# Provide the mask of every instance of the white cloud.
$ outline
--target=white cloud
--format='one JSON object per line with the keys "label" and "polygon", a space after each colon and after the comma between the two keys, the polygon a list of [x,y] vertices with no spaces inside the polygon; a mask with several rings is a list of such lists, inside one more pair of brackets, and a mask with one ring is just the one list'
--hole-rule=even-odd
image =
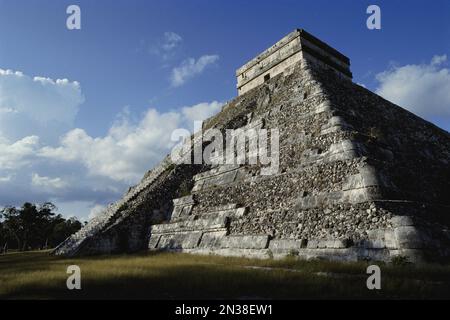
{"label": "white cloud", "polygon": [[438,65],[443,63],[447,61],[447,55],[440,55],[442,56],[434,55],[431,61],[432,66],[433,65]]}
{"label": "white cloud", "polygon": [[[189,123],[193,124],[196,121],[202,121],[208,118],[217,113],[221,110],[223,103],[218,102],[214,101],[210,103],[200,103],[190,107],[184,107],[181,109],[183,115]],[[191,127],[188,128],[191,129]]]}
{"label": "white cloud", "polygon": [[20,169],[25,165],[29,164],[31,160],[34,156],[38,148],[39,140],[38,136],[29,136],[17,141],[13,143],[9,143],[9,141],[5,139],[0,137],[0,169],[3,170]]}
{"label": "white cloud", "polygon": [[405,108],[418,115],[428,119],[432,119],[438,117],[450,117],[450,70],[443,65],[447,60],[447,55],[442,55],[433,57],[429,64],[415,64],[398,67],[394,67],[377,75],[377,79],[380,84],[376,91],[380,95],[389,100]]}
{"label": "white cloud", "polygon": [[90,213],[99,214],[99,208],[104,207],[104,206],[97,204],[91,201],[78,201],[80,200],[72,201],[58,201],[58,199],[50,199],[50,201],[57,204],[58,213],[64,214],[65,217],[77,217],[80,221],[84,222],[85,221],[89,221],[92,217]]}
{"label": "white cloud", "polygon": [[170,145],[170,132],[175,129],[180,122],[180,115],[174,112],[161,114],[151,108],[138,124],[132,124],[128,120],[114,125],[107,136],[94,138],[90,136],[82,129],[75,129],[67,133],[61,140],[60,147],[45,147],[39,152],[40,156],[56,160],[82,163],[88,170],[90,175],[105,176],[117,181],[135,182],[143,173],[144,166],[149,166],[162,158],[162,154]]}
{"label": "white cloud", "polygon": [[40,140],[46,142],[55,141],[55,137],[71,128],[80,105],[84,101],[79,82],[72,82],[67,79],[58,79],[54,80],[47,77],[36,76],[32,77],[18,71],[0,69],[0,135],[12,141],[35,135],[39,136]]}
{"label": "white cloud", "polygon": [[1,108],[0,109],[0,113],[18,113],[18,111],[12,108],[7,107],[3,107]]}
{"label": "white cloud", "polygon": [[164,35],[164,40],[162,44],[162,49],[165,51],[171,51],[175,49],[182,41],[182,37],[176,33],[174,32],[165,32]]}
{"label": "white cloud", "polygon": [[135,183],[140,179],[145,171],[149,169],[169,153],[175,142],[171,141],[171,133],[178,128],[192,129],[194,120],[201,121],[218,112],[222,104],[216,101],[209,103],[202,103],[189,107],[183,107],[180,112],[173,112],[160,113],[154,109],[149,109],[138,123],[133,123],[127,114],[123,115],[122,119],[113,125],[106,136],[94,138],[90,136],[82,129],[75,129],[69,132],[62,138],[59,146],[55,147],[48,146],[41,148],[38,153],[40,157],[60,161],[80,163],[86,167],[90,175],[108,177],[116,181],[121,181],[127,183]]}
{"label": "white cloud", "polygon": [[[164,32],[162,39],[159,39],[156,44],[150,45],[148,50],[150,53],[160,57],[164,60],[168,60],[174,57],[180,46],[183,41],[183,39],[180,35],[176,33],[171,31],[166,31],[168,32]],[[140,45],[145,45],[146,41],[142,40]]]}
{"label": "white cloud", "polygon": [[12,176],[10,175],[8,176],[0,176],[0,183],[5,183],[11,181]]}
{"label": "white cloud", "polygon": [[171,82],[172,86],[177,87],[182,85],[188,80],[192,78],[197,75],[201,74],[209,65],[216,63],[219,59],[219,55],[202,55],[199,59],[195,60],[194,58],[190,58],[182,62],[180,66],[176,67],[172,70],[171,78]]}
{"label": "white cloud", "polygon": [[31,182],[32,186],[49,190],[53,190],[62,189],[67,187],[67,183],[60,178],[59,177],[53,178],[42,176],[36,173],[33,173]]}

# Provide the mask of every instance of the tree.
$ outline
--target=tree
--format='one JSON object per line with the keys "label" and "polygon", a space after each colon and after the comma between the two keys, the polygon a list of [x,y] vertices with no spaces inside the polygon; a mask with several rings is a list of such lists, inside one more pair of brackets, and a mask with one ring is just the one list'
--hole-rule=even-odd
{"label": "tree", "polygon": [[3,253],[4,247],[6,243],[6,239],[5,232],[3,225],[2,219],[2,215],[0,213],[0,254]]}
{"label": "tree", "polygon": [[5,242],[14,242],[15,248],[19,250],[40,249],[56,246],[66,238],[81,228],[83,224],[74,218],[64,219],[60,214],[56,215],[55,212],[57,209],[52,203],[48,202],[38,205],[32,204],[27,202],[23,204],[21,208],[11,207],[5,207],[0,212],[0,245]]}
{"label": "tree", "polygon": [[63,241],[72,234],[76,232],[81,229],[82,225],[82,223],[75,218],[74,219],[73,217],[66,220],[61,218],[54,226],[52,236],[50,240],[50,244],[53,246],[57,245]]}
{"label": "tree", "polygon": [[4,220],[3,225],[5,232],[5,236],[6,238],[15,240],[17,244],[17,249],[20,249],[22,246],[22,237],[23,231],[22,226],[22,222],[20,221],[19,212],[16,207],[6,207],[2,209],[1,213]]}

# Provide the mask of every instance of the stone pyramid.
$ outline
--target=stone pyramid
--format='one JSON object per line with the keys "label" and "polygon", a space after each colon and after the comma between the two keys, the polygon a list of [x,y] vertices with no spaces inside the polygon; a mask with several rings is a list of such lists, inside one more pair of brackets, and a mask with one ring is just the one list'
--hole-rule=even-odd
{"label": "stone pyramid", "polygon": [[[388,261],[397,256],[404,256],[413,261],[441,261],[450,257],[450,134],[351,81],[350,59],[303,30],[297,29],[236,71],[239,96],[223,107],[220,113],[204,122],[202,131],[247,128],[279,130],[279,146],[277,156],[279,160],[277,173],[261,174],[267,164],[178,164],[169,156],[145,175],[138,185],[129,189],[123,198],[55,249],[54,254],[65,255],[130,252],[142,250],[166,250],[192,253],[265,258],[292,255],[307,259],[318,258],[341,260],[371,260]],[[191,158],[195,143],[184,156]],[[201,149],[209,145],[202,141]]]}

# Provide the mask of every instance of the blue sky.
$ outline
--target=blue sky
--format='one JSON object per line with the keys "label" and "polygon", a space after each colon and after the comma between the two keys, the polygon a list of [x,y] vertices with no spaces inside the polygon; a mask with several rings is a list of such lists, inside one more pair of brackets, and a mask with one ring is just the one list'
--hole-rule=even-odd
{"label": "blue sky", "polygon": [[[450,56],[450,2],[445,0],[425,1],[299,1],[210,0],[158,1],[131,0],[123,1],[0,0],[0,80],[0,135],[0,201],[0,205],[19,204],[24,201],[54,200],[64,214],[85,218],[100,210],[103,205],[118,198],[125,189],[162,157],[169,147],[165,137],[173,126],[188,125],[193,118],[204,118],[219,110],[220,104],[233,98],[236,94],[234,73],[235,69],[294,29],[303,28],[350,57],[355,81],[450,131],[450,79],[446,54]],[[65,9],[72,4],[80,5],[82,30],[67,30]],[[382,30],[366,29],[366,9],[372,3],[381,7]],[[33,114],[21,116],[20,112]]]}

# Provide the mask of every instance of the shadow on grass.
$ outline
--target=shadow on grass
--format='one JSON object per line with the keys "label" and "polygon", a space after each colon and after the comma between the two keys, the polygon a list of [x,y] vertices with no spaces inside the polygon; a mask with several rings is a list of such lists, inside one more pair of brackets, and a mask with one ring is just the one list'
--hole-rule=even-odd
{"label": "shadow on grass", "polygon": [[[43,299],[359,299],[405,298],[424,299],[434,298],[441,299],[450,298],[450,289],[448,283],[448,268],[437,268],[430,272],[409,268],[400,270],[388,266],[382,276],[382,291],[369,291],[366,286],[365,264],[347,264],[319,261],[307,262],[290,259],[278,261],[270,260],[258,260],[177,254],[143,254],[65,259],[51,256],[44,252],[32,253],[13,254],[0,257],[0,278],[4,286],[0,290],[0,298],[7,299],[38,298]],[[79,265],[82,271],[82,290],[69,291],[66,287],[66,267],[72,264]],[[346,273],[346,277],[325,276],[316,274],[322,271],[340,273]],[[411,277],[418,274],[427,275],[438,283],[427,282],[422,276],[419,281]],[[273,269],[249,269],[244,266],[269,267]],[[296,270],[295,272],[280,268]]]}
{"label": "shadow on grass", "polygon": [[64,278],[52,283],[45,283],[31,284],[20,287],[19,291],[12,292],[4,298],[37,297],[67,299],[212,299],[241,299],[245,298],[266,299],[333,298],[344,296],[351,297],[359,297],[358,292],[367,291],[364,283],[351,283],[352,290],[347,292],[349,283],[345,283],[341,280],[332,280],[321,277],[305,275],[284,273],[271,274],[267,271],[239,270],[235,268],[222,267],[201,266],[197,267],[169,267],[162,271],[154,274],[117,275],[101,276],[82,276],[82,290],[76,291],[66,290]]}

